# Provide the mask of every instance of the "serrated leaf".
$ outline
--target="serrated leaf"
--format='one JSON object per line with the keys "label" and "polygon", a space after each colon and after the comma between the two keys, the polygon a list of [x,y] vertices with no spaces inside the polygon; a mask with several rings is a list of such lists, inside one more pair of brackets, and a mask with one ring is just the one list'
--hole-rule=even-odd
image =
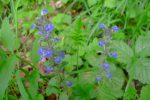
{"label": "serrated leaf", "polygon": [[149,84],[150,82],[150,58],[141,58],[143,59],[139,59],[135,62],[134,66],[131,66],[135,68],[135,77],[134,75],[135,79],[136,79],[142,82],[142,83],[146,83]]}
{"label": "serrated leaf", "polygon": [[140,100],[150,100],[150,94],[149,96],[150,90],[150,85],[147,85],[143,87],[142,86],[142,90],[140,96]]}
{"label": "serrated leaf", "polygon": [[51,87],[49,85],[46,89],[46,92],[47,96],[48,96],[54,93],[55,94],[59,94],[60,92],[61,91],[57,88],[55,87]]}
{"label": "serrated leaf", "polygon": [[[63,14],[58,14],[57,16],[53,17],[52,22],[58,24],[63,23],[67,23],[67,24],[71,23],[72,18],[71,17],[70,15],[65,14],[61,13]],[[63,19],[63,20],[62,21],[62,19]]]}
{"label": "serrated leaf", "polygon": [[59,100],[69,100],[69,98],[67,94],[63,92],[60,94]]}
{"label": "serrated leaf", "polygon": [[86,83],[83,84],[80,83],[76,84],[73,88],[74,92],[73,90],[73,94],[74,98],[77,98],[74,100],[89,100],[94,96],[96,96],[93,94],[96,94],[94,90],[94,84],[88,84],[90,83],[84,84]]}
{"label": "serrated leaf", "polygon": [[36,100],[44,100],[44,96],[42,94],[38,94]]}
{"label": "serrated leaf", "polygon": [[0,100],[3,100],[3,97],[5,93],[5,91],[8,86],[9,80],[10,80],[13,73],[15,69],[15,67],[18,61],[16,57],[15,56],[11,56],[9,57],[5,60],[4,61],[0,66]]}
{"label": "serrated leaf", "polygon": [[112,41],[111,48],[118,53],[118,58],[117,59],[118,61],[126,64],[131,61],[132,57],[134,56],[133,51],[127,44],[121,41]]}
{"label": "serrated leaf", "polygon": [[[73,66],[76,65],[77,65],[77,55],[66,55],[64,61],[68,63],[67,64],[65,67],[66,71],[70,72],[71,71],[73,70]],[[82,65],[83,63],[82,59],[79,57],[78,60],[78,65]]]}
{"label": "serrated leaf", "polygon": [[99,67],[100,65],[100,56],[95,53],[91,53],[93,52],[89,53],[85,55],[85,59],[88,61],[89,65],[92,65],[94,67]]}
{"label": "serrated leaf", "polygon": [[20,75],[20,71],[18,70],[16,73],[16,78],[18,86],[20,92],[22,97],[20,97],[24,100],[29,100],[29,98],[23,83],[22,82]]}
{"label": "serrated leaf", "polygon": [[115,0],[105,0],[104,5],[105,7],[110,8],[114,8],[116,6],[116,2],[118,1]]}
{"label": "serrated leaf", "polygon": [[89,6],[90,7],[97,3],[98,0],[87,0],[87,2]]}
{"label": "serrated leaf", "polygon": [[136,92],[137,92],[135,88],[133,87],[129,87],[127,91],[126,90],[124,99],[127,100],[136,100]]}
{"label": "serrated leaf", "polygon": [[53,77],[52,80],[51,78],[48,84],[49,88],[50,87],[52,86],[53,88],[53,86],[56,87],[58,86],[59,82],[58,83],[58,78],[57,77]]}
{"label": "serrated leaf", "polygon": [[138,55],[145,56],[149,56],[150,54],[149,49],[150,51],[150,41],[149,43],[150,37],[149,36],[145,37],[140,36],[139,38],[138,36],[138,38],[135,45],[135,53]]}
{"label": "serrated leaf", "polygon": [[113,73],[112,71],[112,79],[110,80],[106,79],[108,80],[104,80],[104,82],[100,88],[98,94],[98,100],[116,100],[116,99],[121,97],[123,94],[123,92],[121,88],[122,88],[124,81],[125,78],[124,77],[123,71],[121,69],[117,68]]}

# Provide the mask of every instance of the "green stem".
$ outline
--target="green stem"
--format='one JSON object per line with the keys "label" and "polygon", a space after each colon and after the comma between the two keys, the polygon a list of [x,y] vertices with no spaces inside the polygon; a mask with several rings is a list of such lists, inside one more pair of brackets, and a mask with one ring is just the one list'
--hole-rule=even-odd
{"label": "green stem", "polygon": [[123,100],[125,100],[126,92],[127,92],[129,87],[132,82],[132,78],[129,78],[128,82],[126,86],[125,91],[123,96]]}
{"label": "green stem", "polygon": [[77,71],[79,68],[79,60],[78,62],[79,59],[78,55],[79,57],[79,48],[78,46],[77,53]]}

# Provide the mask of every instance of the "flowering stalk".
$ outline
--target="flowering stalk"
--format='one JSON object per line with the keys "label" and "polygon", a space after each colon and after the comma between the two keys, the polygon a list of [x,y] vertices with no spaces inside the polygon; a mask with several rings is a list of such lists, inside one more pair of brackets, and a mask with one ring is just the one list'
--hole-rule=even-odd
{"label": "flowering stalk", "polygon": [[[116,26],[114,26],[110,28],[108,28],[103,24],[101,24],[97,27],[104,30],[104,34],[102,38],[98,43],[99,46],[103,48],[103,53],[102,54],[106,57],[103,61],[103,62],[100,66],[100,70],[102,67],[102,71],[106,72],[105,73],[105,77],[108,79],[111,79],[112,77],[112,72],[113,71],[109,70],[109,68],[111,65],[107,62],[106,58],[108,57],[115,58],[115,60],[118,56],[117,52],[113,52],[115,51],[111,52],[108,48],[108,44],[109,46],[111,39],[112,41],[112,33],[114,32],[118,32],[121,30]],[[96,75],[96,81],[100,81],[101,79],[100,75]]]}
{"label": "flowering stalk", "polygon": [[[49,62],[47,66],[45,66],[44,72],[47,74],[54,72],[59,74],[57,75],[59,76],[61,81],[62,81],[62,76],[59,70],[60,69],[55,67],[61,66],[60,65],[61,63],[63,58],[65,57],[65,53],[61,51],[60,51],[58,47],[56,47],[57,42],[59,42],[59,38],[57,38],[53,32],[55,28],[52,23],[48,22],[47,19],[46,14],[49,12],[47,11],[49,10],[45,9],[41,11],[41,18],[39,17],[36,18],[37,22],[37,23],[32,25],[31,28],[32,29],[37,28],[38,30],[39,35],[41,36],[39,42],[41,47],[40,47],[38,52],[41,57],[40,56],[40,60],[45,62],[45,61]],[[66,86],[71,87],[71,81],[67,81]]]}

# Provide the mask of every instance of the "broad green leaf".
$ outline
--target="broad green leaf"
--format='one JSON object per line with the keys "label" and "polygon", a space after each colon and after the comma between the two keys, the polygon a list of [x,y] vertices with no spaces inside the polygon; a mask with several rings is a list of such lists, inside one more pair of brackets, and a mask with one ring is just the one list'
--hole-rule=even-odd
{"label": "broad green leaf", "polygon": [[15,67],[18,61],[16,57],[15,56],[11,56],[9,57],[5,60],[4,61],[0,66],[0,100],[2,100],[5,93],[5,91],[8,86],[9,80],[11,80],[11,77],[15,69]]}
{"label": "broad green leaf", "polygon": [[99,89],[98,96],[98,100],[116,100],[116,99],[121,97],[123,94],[122,87],[124,83],[124,78],[125,80],[123,72],[121,69],[117,68],[116,70],[112,72],[112,78],[111,80],[109,79],[104,80],[104,82],[100,88]]}
{"label": "broad green leaf", "polygon": [[[63,14],[58,14],[57,16],[53,17],[52,22],[58,24],[63,23],[67,23],[67,24],[71,23],[72,18],[71,17],[70,15],[65,14],[61,13]],[[62,19],[63,19],[63,20],[62,21]]]}
{"label": "broad green leaf", "polygon": [[98,0],[87,0],[87,2],[89,6],[90,7],[97,3]]}
{"label": "broad green leaf", "polygon": [[113,39],[117,40],[121,40],[125,39],[125,34],[121,32],[120,34],[120,32],[118,33],[113,34]]}
{"label": "broad green leaf", "polygon": [[0,40],[5,47],[10,51],[13,51],[14,47],[15,49],[15,45],[16,39],[15,41],[15,36],[14,32],[11,31],[9,23],[9,19],[7,18],[5,18],[2,24],[1,33],[0,32],[1,38],[1,40]]}
{"label": "broad green leaf", "polygon": [[90,52],[96,53],[94,52],[102,51],[102,49],[98,44],[98,39],[96,38],[94,38],[92,42],[85,48],[87,53],[92,53]]}
{"label": "broad green leaf", "polygon": [[5,5],[9,3],[11,1],[9,0],[2,0],[3,4],[5,4]]}
{"label": "broad green leaf", "polygon": [[136,92],[137,92],[135,88],[133,87],[129,87],[127,91],[126,90],[124,99],[127,100],[136,100]]}
{"label": "broad green leaf", "polygon": [[132,49],[125,43],[121,41],[112,41],[111,47],[112,49],[113,50],[118,53],[118,58],[117,59],[118,61],[126,64],[131,61],[132,58],[134,54],[133,53]]}
{"label": "broad green leaf", "polygon": [[135,73],[135,77],[134,75],[135,79],[136,79],[142,82],[143,83],[145,83],[150,84],[150,58],[141,58],[143,59],[138,59],[132,67],[134,67]]}
{"label": "broad green leaf", "polygon": [[18,98],[17,97],[12,95],[8,95],[7,98],[7,100],[18,100]]}
{"label": "broad green leaf", "polygon": [[38,0],[38,4],[42,4],[43,1],[42,0]]}
{"label": "broad green leaf", "polygon": [[60,0],[64,3],[66,3],[70,0]]}
{"label": "broad green leaf", "polygon": [[38,82],[40,75],[39,77],[39,73],[38,69],[37,69],[33,70],[33,71],[29,77],[28,76],[28,80],[30,84],[29,92],[31,96],[32,99],[35,99],[38,93]]}
{"label": "broad green leaf", "polygon": [[57,87],[59,85],[58,78],[59,77],[54,77],[51,79],[50,80],[48,84],[48,86],[52,86]]}
{"label": "broad green leaf", "polygon": [[118,1],[115,0],[105,0],[104,5],[106,7],[110,8],[114,8],[116,6],[116,2]]}
{"label": "broad green leaf", "polygon": [[[73,70],[73,66],[76,65],[77,65],[77,55],[66,55],[64,61],[68,63],[67,64],[65,67],[66,71],[70,72],[71,71]],[[78,65],[82,65],[83,63],[82,59],[79,57],[78,58]]]}
{"label": "broad green leaf", "polygon": [[7,57],[7,56],[4,51],[0,48],[0,63],[2,63]]}
{"label": "broad green leaf", "polygon": [[1,15],[2,14],[4,10],[4,6],[0,0],[0,17]]}
{"label": "broad green leaf", "polygon": [[95,94],[94,88],[94,84],[85,83],[87,84],[83,83],[79,82],[81,81],[76,82],[79,84],[76,84],[73,88],[72,86],[73,90],[73,98],[75,98],[75,100],[89,100],[94,97],[92,96],[95,96],[96,92]]}
{"label": "broad green leaf", "polygon": [[44,96],[42,94],[38,94],[36,100],[44,100]]}
{"label": "broad green leaf", "polygon": [[150,49],[150,41],[149,43],[150,37],[149,36],[145,37],[140,36],[139,38],[138,36],[138,38],[135,45],[135,53],[138,55],[144,56],[145,54],[145,56],[148,55],[146,56],[150,55],[149,51]]}
{"label": "broad green leaf", "polygon": [[55,94],[59,94],[60,92],[60,91],[58,88],[54,87],[50,87],[49,85],[46,89],[46,95],[48,96],[54,93]]}
{"label": "broad green leaf", "polygon": [[69,98],[67,94],[63,92],[60,94],[59,100],[69,100]]}
{"label": "broad green leaf", "polygon": [[150,85],[147,85],[143,87],[142,88],[140,96],[140,100],[150,100],[150,94],[149,96],[150,90]]}
{"label": "broad green leaf", "polygon": [[101,56],[97,55],[95,51],[95,53],[91,52],[92,53],[89,53],[85,55],[85,59],[88,61],[89,65],[92,65],[94,67],[99,67],[101,62],[100,63]]}
{"label": "broad green leaf", "polygon": [[29,98],[26,90],[20,76],[20,72],[19,69],[16,73],[16,78],[19,90],[21,94],[21,99],[25,100],[29,100]]}

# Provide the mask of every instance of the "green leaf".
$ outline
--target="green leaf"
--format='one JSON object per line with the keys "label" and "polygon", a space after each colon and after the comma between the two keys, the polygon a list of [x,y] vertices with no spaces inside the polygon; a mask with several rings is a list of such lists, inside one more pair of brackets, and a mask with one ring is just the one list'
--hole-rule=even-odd
{"label": "green leaf", "polygon": [[40,45],[38,41],[40,40],[36,39],[33,44],[33,46],[31,52],[31,59],[35,65],[36,64],[38,63],[40,59],[40,54],[39,56],[38,51],[40,47]]}
{"label": "green leaf", "polygon": [[149,84],[150,82],[150,58],[141,58],[143,59],[138,59],[132,67],[136,68],[135,69],[135,76],[134,74],[135,79],[136,79],[142,82],[142,83],[146,83]]}
{"label": "green leaf", "polygon": [[99,67],[100,65],[100,56],[95,53],[91,52],[92,53],[89,53],[85,55],[85,59],[89,62],[88,63],[94,67]]}
{"label": "green leaf", "polygon": [[112,50],[116,51],[118,54],[118,58],[117,59],[118,61],[126,64],[131,61],[132,58],[134,54],[133,53],[132,49],[125,43],[121,41],[112,41],[112,42],[111,46]]}
{"label": "green leaf", "polygon": [[35,99],[37,95],[38,91],[38,80],[40,76],[39,77],[39,73],[38,69],[35,69],[28,78],[28,80],[30,84],[29,92],[31,96],[32,99]]}
{"label": "green leaf", "polygon": [[57,88],[55,87],[51,87],[49,85],[46,89],[46,92],[47,96],[48,96],[54,93],[55,94],[59,94],[60,92],[61,91]]}
{"label": "green leaf", "polygon": [[3,100],[3,97],[5,93],[5,91],[8,86],[9,80],[10,80],[13,73],[15,69],[15,65],[16,65],[18,61],[16,57],[15,56],[11,56],[9,57],[5,60],[4,61],[0,66],[0,100]]}
{"label": "green leaf", "polygon": [[94,92],[94,84],[85,83],[87,84],[83,83],[83,85],[80,81],[80,84],[78,81],[78,85],[77,83],[73,88],[73,96],[75,97],[72,97],[76,99],[74,100],[89,100],[94,96],[96,96],[93,94],[97,94]]}
{"label": "green leaf", "polygon": [[13,50],[15,47],[15,42],[16,42],[15,38],[15,34],[11,31],[9,23],[9,19],[7,18],[5,18],[2,24],[1,33],[0,32],[1,38],[1,40],[0,40],[5,47],[10,51],[14,51]]}
{"label": "green leaf", "polygon": [[70,0],[60,0],[64,3],[66,3]]}
{"label": "green leaf", "polygon": [[147,85],[143,87],[142,86],[142,90],[140,96],[140,100],[150,100],[150,94],[149,96],[150,90],[150,85]]}
{"label": "green leaf", "polygon": [[17,97],[12,95],[8,95],[7,100],[18,100],[18,98]]}
{"label": "green leaf", "polygon": [[5,5],[9,3],[11,1],[9,0],[2,0],[3,4],[5,4]]}
{"label": "green leaf", "polygon": [[63,92],[60,94],[59,100],[69,100],[69,98],[67,94]]}
{"label": "green leaf", "polygon": [[22,82],[20,75],[20,71],[18,70],[16,73],[16,78],[19,90],[21,94],[21,98],[24,100],[29,100],[29,98],[26,90],[23,83]]}
{"label": "green leaf", "polygon": [[49,87],[53,86],[57,87],[59,85],[58,78],[59,77],[54,77],[49,81],[48,86],[51,86]]}
{"label": "green leaf", "polygon": [[[76,65],[77,65],[77,56],[75,55],[65,55],[65,57],[64,61],[68,63],[67,64],[65,67],[66,71],[70,72],[71,71],[73,70],[73,66]],[[82,59],[79,57],[78,60],[78,65],[82,65],[83,63]]]}
{"label": "green leaf", "polygon": [[113,34],[113,39],[117,40],[121,40],[125,39],[125,34],[123,33],[117,33]]}
{"label": "green leaf", "polygon": [[104,82],[100,88],[98,92],[98,100],[116,100],[116,99],[121,97],[123,94],[123,93],[122,89],[121,89],[124,83],[125,78],[124,77],[123,71],[121,69],[117,68],[116,70],[112,72],[112,77],[111,81],[110,79],[103,80]]}
{"label": "green leaf", "polygon": [[97,3],[98,0],[87,0],[87,2],[89,6],[90,7]]}
{"label": "green leaf", "polygon": [[44,96],[42,94],[38,94],[36,100],[44,100]]}
{"label": "green leaf", "polygon": [[116,6],[116,2],[118,1],[115,0],[105,0],[104,5],[105,7],[110,8],[114,8]]}
{"label": "green leaf", "polygon": [[149,43],[150,37],[149,36],[143,37],[142,36],[138,37],[138,38],[135,45],[135,52],[137,55],[144,56],[150,56],[150,51],[149,53],[150,47],[150,41]]}
{"label": "green leaf", "polygon": [[125,98],[123,99],[128,100],[136,100],[136,92],[137,92],[135,88],[133,87],[129,87],[127,91],[125,93]]}
{"label": "green leaf", "polygon": [[[52,22],[57,24],[64,23],[70,24],[72,19],[70,15],[65,14],[61,13],[60,12],[57,16],[53,17]],[[63,20],[62,21],[62,19],[63,19]]]}

